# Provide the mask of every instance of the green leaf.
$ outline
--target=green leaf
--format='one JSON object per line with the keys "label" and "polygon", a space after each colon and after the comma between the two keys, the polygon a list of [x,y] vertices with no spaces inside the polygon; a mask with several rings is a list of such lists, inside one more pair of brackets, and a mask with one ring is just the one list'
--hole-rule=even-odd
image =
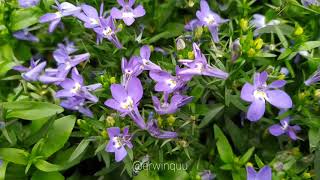
{"label": "green leaf", "polygon": [[216,144],[217,146],[218,152],[222,161],[226,163],[233,163],[234,157],[232,149],[227,139],[220,128],[216,125],[214,125],[214,135],[216,140]]}
{"label": "green leaf", "polygon": [[39,153],[41,155],[48,157],[50,156],[57,151],[62,148],[67,141],[71,133],[74,126],[76,120],[75,116],[70,115],[59,119],[55,120],[52,126],[48,132],[47,137],[44,142],[44,146],[41,149]]}
{"label": "green leaf", "polygon": [[160,180],[159,176],[157,174],[153,173],[152,172],[147,170],[142,170],[144,171],[140,171],[138,175],[133,177],[133,180],[147,180],[145,179],[154,180]]}
{"label": "green leaf", "polygon": [[44,160],[43,160],[39,159],[41,160],[36,161],[34,165],[40,170],[46,172],[52,172],[59,171],[64,169],[64,166],[60,165],[53,164],[48,162]]}
{"label": "green leaf", "polygon": [[278,58],[278,60],[281,60],[289,56],[292,52],[293,51],[289,48],[286,48],[280,55]]}
{"label": "green leaf", "polygon": [[36,171],[37,172],[33,173],[31,180],[63,180],[65,179],[63,175],[61,173],[57,172],[47,172],[39,171],[40,170]]}
{"label": "green leaf", "polygon": [[86,149],[90,142],[89,140],[85,139],[83,139],[71,155],[68,161],[72,161],[74,160],[82,154]]}
{"label": "green leaf", "polygon": [[11,29],[13,31],[17,31],[28,27],[37,23],[38,23],[39,19],[40,15],[41,17],[41,12],[40,8],[36,7],[32,7],[34,8],[26,8],[18,9],[12,12],[11,17],[10,15]]}
{"label": "green leaf", "polygon": [[298,51],[305,51],[310,50],[316,48],[320,46],[320,41],[310,41],[306,42],[300,45],[298,49]]}
{"label": "green leaf", "polygon": [[203,128],[204,127],[211,122],[216,115],[224,109],[224,105],[220,103],[216,104],[212,106],[214,107],[209,108],[211,109],[205,116],[202,120],[199,126],[199,128]]}
{"label": "green leaf", "polygon": [[249,162],[249,160],[253,153],[255,149],[255,147],[253,147],[249,149],[240,159],[239,163],[242,165],[244,165],[248,160]]}
{"label": "green leaf", "polygon": [[57,105],[45,102],[39,102],[21,101],[18,101],[14,102],[8,102],[0,103],[0,106],[8,110],[7,117],[8,118],[18,118],[28,120],[38,120],[43,118],[47,118],[49,117],[60,113],[63,112],[63,108]]}
{"label": "green leaf", "polygon": [[317,149],[315,153],[314,166],[315,175],[315,179],[320,179],[320,149]]}
{"label": "green leaf", "polygon": [[26,151],[21,149],[11,148],[0,148],[0,157],[4,160],[10,162],[12,162],[16,164],[26,165],[28,163],[28,159],[29,153]]}
{"label": "green leaf", "polygon": [[0,180],[4,180],[5,178],[6,170],[8,163],[7,161],[3,161],[0,167]]}
{"label": "green leaf", "polygon": [[312,128],[311,129],[310,128],[308,132],[309,142],[310,150],[312,153],[315,149],[316,150],[317,147],[319,147],[320,139],[320,129],[318,128]]}
{"label": "green leaf", "polygon": [[257,164],[259,168],[261,168],[265,165],[264,164],[261,159],[260,159],[258,155],[255,154],[254,158],[255,157],[256,164]]}

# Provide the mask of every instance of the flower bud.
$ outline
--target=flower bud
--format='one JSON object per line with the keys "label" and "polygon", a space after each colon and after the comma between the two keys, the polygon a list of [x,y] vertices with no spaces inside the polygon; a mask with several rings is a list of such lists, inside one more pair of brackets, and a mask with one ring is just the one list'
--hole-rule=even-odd
{"label": "flower bud", "polygon": [[115,77],[111,77],[109,80],[109,81],[111,84],[115,84],[116,82],[116,78]]}
{"label": "flower bud", "polygon": [[303,29],[300,25],[298,25],[295,27],[294,34],[295,36],[299,36],[303,34],[304,30]]}
{"label": "flower bud", "polygon": [[196,28],[195,31],[195,38],[197,39],[201,38],[203,32],[203,28],[200,26]]}
{"label": "flower bud", "polygon": [[304,178],[302,179],[310,179],[312,177],[310,173],[308,172],[304,172],[302,177]]}
{"label": "flower bud", "polygon": [[248,29],[248,20],[242,18],[240,21],[240,26],[243,31],[247,31]]}
{"label": "flower bud", "polygon": [[253,167],[253,164],[251,162],[247,162],[246,165],[247,166]]}
{"label": "flower bud", "polygon": [[110,127],[114,126],[115,122],[114,118],[111,116],[107,116],[106,120],[106,124]]}
{"label": "flower bud", "polygon": [[255,49],[260,50],[262,48],[263,44],[263,40],[260,38],[258,38],[254,41]]}
{"label": "flower bud", "polygon": [[316,89],[314,93],[314,96],[319,99],[320,99],[320,89]]}
{"label": "flower bud", "polygon": [[162,127],[163,120],[160,115],[159,117],[158,115],[157,119],[159,127]]}
{"label": "flower bud", "polygon": [[251,47],[247,53],[249,57],[253,57],[255,55],[256,51],[252,48]]}
{"label": "flower bud", "polygon": [[178,51],[181,50],[183,50],[186,46],[184,40],[182,38],[178,38],[176,41],[176,47]]}
{"label": "flower bud", "polygon": [[102,131],[100,134],[101,136],[105,138],[109,136],[108,135],[106,131]]}
{"label": "flower bud", "polygon": [[194,4],[194,0],[189,0],[188,3],[188,4],[189,7],[193,7],[195,3]]}
{"label": "flower bud", "polygon": [[169,117],[167,119],[169,125],[172,126],[174,123],[176,119],[173,115],[169,115]]}
{"label": "flower bud", "polygon": [[154,46],[153,45],[149,45],[150,51],[153,52],[154,50]]}
{"label": "flower bud", "polygon": [[189,51],[188,54],[188,59],[194,59],[195,58],[194,55],[193,51]]}

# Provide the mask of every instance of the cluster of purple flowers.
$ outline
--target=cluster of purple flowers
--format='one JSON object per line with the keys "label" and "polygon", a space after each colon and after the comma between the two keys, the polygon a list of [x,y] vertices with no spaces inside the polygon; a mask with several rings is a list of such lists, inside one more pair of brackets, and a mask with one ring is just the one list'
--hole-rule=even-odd
{"label": "cluster of purple flowers", "polygon": [[60,4],[56,0],[56,6],[53,7],[58,11],[54,13],[48,13],[40,17],[40,22],[43,23],[50,22],[49,28],[49,32],[53,32],[59,23],[61,23],[61,18],[67,16],[72,16],[76,17],[83,22],[85,27],[89,29],[93,29],[97,36],[97,43],[101,43],[104,38],[108,39],[111,42],[118,48],[122,48],[122,45],[116,35],[116,33],[120,31],[120,29],[116,27],[115,19],[122,19],[126,25],[131,26],[136,18],[144,16],[145,12],[144,8],[140,5],[134,8],[133,7],[135,0],[130,0],[127,2],[124,0],[118,0],[119,5],[122,7],[121,10],[115,7],[112,8],[109,17],[104,13],[103,4],[101,4],[99,13],[94,7],[84,4],[78,7],[68,2],[64,2]]}
{"label": "cluster of purple flowers", "polygon": [[[157,120],[153,118],[153,113],[151,112],[147,123],[146,124],[138,109],[139,103],[143,95],[143,88],[141,82],[137,77],[144,71],[149,71],[149,76],[156,82],[154,90],[158,92],[161,92],[163,101],[159,100],[159,98],[155,96],[152,97],[155,111],[161,115],[175,113],[178,109],[191,101],[193,97],[183,95],[187,82],[190,81],[193,76],[198,75],[202,75],[216,77],[223,79],[227,78],[229,74],[217,68],[210,66],[196,43],[194,43],[193,48],[195,56],[195,59],[183,59],[179,61],[185,68],[176,67],[176,75],[173,75],[154,63],[150,60],[151,52],[150,47],[146,45],[140,48],[140,56],[132,56],[128,62],[126,58],[122,59],[121,67],[123,75],[121,84],[114,84],[110,87],[113,98],[106,100],[105,105],[119,112],[121,116],[129,115],[134,122],[142,129],[147,130],[151,136],[158,138],[177,138],[177,132],[166,131],[160,130],[158,124]],[[107,149],[108,152],[114,152]]]}
{"label": "cluster of purple flowers", "polygon": [[[45,61],[40,63],[40,60],[34,61],[32,58],[30,67],[25,67],[20,65],[13,68],[18,71],[22,72],[22,77],[27,81],[39,81],[46,84],[53,83],[62,87],[63,89],[58,91],[55,96],[58,98],[66,98],[61,102],[61,106],[67,109],[76,110],[85,115],[90,117],[94,117],[92,113],[86,106],[89,102],[96,103],[98,102],[98,98],[90,93],[90,92],[95,90],[101,87],[101,84],[95,84],[87,86],[84,85],[83,78],[79,73],[76,67],[78,64],[89,59],[89,53],[82,54],[76,55],[70,55],[77,50],[72,42],[67,41],[66,45],[62,44],[59,44],[57,49],[54,51],[53,56],[57,64],[57,68],[45,68],[47,63]],[[66,78],[71,70],[71,78]]]}

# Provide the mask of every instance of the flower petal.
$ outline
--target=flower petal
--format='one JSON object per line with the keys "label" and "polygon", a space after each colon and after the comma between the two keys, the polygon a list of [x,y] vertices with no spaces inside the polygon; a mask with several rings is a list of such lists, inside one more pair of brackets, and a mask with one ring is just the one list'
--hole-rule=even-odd
{"label": "flower petal", "polygon": [[123,145],[122,147],[119,148],[121,149],[116,149],[115,152],[115,158],[116,162],[120,162],[121,161],[126,157],[127,153],[126,149],[125,149]]}
{"label": "flower petal", "polygon": [[267,98],[266,100],[271,104],[276,107],[279,108],[291,108],[292,106],[292,101],[289,95],[283,91],[281,90],[267,90],[266,92]]}
{"label": "flower petal", "polygon": [[254,91],[255,90],[253,86],[254,85],[252,85],[248,83],[244,83],[246,84],[242,87],[241,94],[241,99],[246,100],[244,101],[250,102],[254,101],[254,95],[253,97]]}
{"label": "flower petal", "polygon": [[276,124],[271,126],[270,126],[268,130],[269,130],[270,134],[272,134],[274,136],[279,136],[285,133],[285,132],[280,125]]}
{"label": "flower petal", "polygon": [[126,99],[128,95],[126,90],[125,90],[124,86],[123,86],[119,84],[112,84],[110,87],[112,96],[114,99],[120,102],[121,102]]}
{"label": "flower petal", "polygon": [[251,121],[257,121],[264,115],[265,109],[265,100],[261,98],[256,98],[249,107],[247,114],[247,118]]}
{"label": "flower petal", "polygon": [[269,86],[268,84],[268,88],[280,88],[284,86],[285,86],[286,82],[285,80],[275,80],[277,81],[273,81]]}
{"label": "flower petal", "polygon": [[127,88],[128,94],[128,95],[133,98],[134,102],[137,103],[140,101],[143,95],[143,88],[141,82],[138,78],[134,77],[133,77],[129,80]]}

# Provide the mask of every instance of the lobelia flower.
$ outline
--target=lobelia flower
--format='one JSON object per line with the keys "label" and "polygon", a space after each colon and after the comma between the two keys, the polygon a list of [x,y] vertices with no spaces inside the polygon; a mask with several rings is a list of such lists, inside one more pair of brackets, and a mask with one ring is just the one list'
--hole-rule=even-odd
{"label": "lobelia flower", "polygon": [[108,152],[114,152],[115,154],[115,158],[116,162],[122,161],[126,156],[127,155],[127,151],[125,147],[132,149],[133,146],[131,142],[131,137],[132,137],[129,133],[129,128],[127,127],[124,128],[122,134],[119,127],[112,127],[107,129],[108,134],[110,139],[107,145],[105,150]]}
{"label": "lobelia flower", "polygon": [[39,0],[19,0],[18,2],[20,7],[25,8],[27,8],[35,6],[41,1]]}
{"label": "lobelia flower", "polygon": [[138,5],[136,8],[132,8],[135,2],[135,0],[128,0],[128,2],[125,1],[127,0],[117,0],[118,4],[122,6],[122,8],[120,11],[118,8],[114,7],[112,8],[110,13],[113,18],[118,19],[122,19],[126,25],[130,26],[131,25],[132,25],[136,18],[144,16],[146,12],[145,11],[142,5]]}
{"label": "lobelia flower", "polygon": [[[291,119],[289,118],[291,117],[286,117],[280,121],[280,124],[276,124],[269,127],[269,129],[268,129],[271,134],[275,136],[279,136],[283,134],[287,134],[292,140],[297,140],[296,132],[299,132],[301,129],[299,125],[290,126],[289,124]],[[281,110],[279,114],[282,114]]]}
{"label": "lobelia flower", "polygon": [[169,131],[164,131],[159,129],[158,125],[157,120],[153,118],[153,113],[150,113],[147,124],[147,130],[150,134],[152,136],[159,139],[166,139],[175,138],[179,135],[175,132]]}
{"label": "lobelia flower", "polygon": [[85,106],[87,102],[86,103],[85,98],[81,97],[70,97],[65,100],[61,101],[60,105],[65,108],[67,109],[74,110],[78,111],[86,116],[93,118],[93,114],[89,108]]}
{"label": "lobelia flower", "polygon": [[256,30],[254,31],[254,35],[257,36],[258,34],[258,30],[264,27],[271,25],[276,25],[280,24],[280,21],[278,20],[272,20],[267,23],[266,20],[265,16],[264,16],[260,14],[255,14],[254,13],[253,18],[250,22],[251,27],[252,26],[255,26]]}
{"label": "lobelia flower", "polygon": [[202,180],[211,180],[215,179],[216,175],[214,174],[209,170],[204,170],[204,171],[200,173],[201,179]]}
{"label": "lobelia flower", "polygon": [[306,7],[313,6],[320,6],[320,1],[316,0],[301,0],[301,3],[304,4],[302,5]]}
{"label": "lobelia flower", "polygon": [[[78,50],[75,46],[74,42],[70,41],[67,39],[63,40],[65,41],[65,44],[61,43],[58,44],[58,48],[56,48],[62,50],[60,51],[65,51],[66,53],[70,55],[71,54],[77,51]],[[57,50],[52,54],[54,55]]]}
{"label": "lobelia flower", "polygon": [[60,4],[59,3],[57,0],[55,0],[56,4],[56,6],[52,6],[59,11],[55,12],[56,13],[48,13],[40,17],[40,18],[39,22],[42,23],[50,22],[49,29],[49,31],[50,33],[54,31],[57,26],[60,22],[62,17],[79,14],[81,10],[81,7],[77,7],[72,4],[68,2],[64,2]]}
{"label": "lobelia flower", "polygon": [[246,169],[247,171],[247,180],[271,180],[272,178],[272,171],[270,167],[269,166],[265,166],[261,169],[260,170],[259,172],[256,172],[253,167],[249,166],[248,165]]}
{"label": "lobelia flower", "polygon": [[180,59],[179,62],[184,64],[184,65],[188,67],[189,68],[184,68],[179,71],[179,75],[202,75],[215,77],[223,79],[227,79],[228,75],[229,74],[217,68],[213,67],[208,64],[205,56],[201,53],[200,49],[196,43],[193,43],[193,51],[195,55],[195,59],[194,60],[184,59]]}
{"label": "lobelia flower", "polygon": [[118,29],[117,29],[114,23],[114,21],[110,15],[109,17],[105,18],[101,18],[100,21],[100,26],[94,28],[94,30],[97,34],[98,36],[98,40],[99,42],[102,41],[102,38],[106,38],[107,39],[114,44],[117,48],[121,48],[123,47],[119,40],[118,39],[116,35],[116,33],[120,30]]}
{"label": "lobelia flower", "polygon": [[192,97],[176,94],[171,97],[171,99],[170,103],[168,103],[168,99],[166,95],[165,96],[164,101],[162,104],[160,101],[156,96],[152,96],[152,99],[155,111],[159,114],[161,115],[166,114],[171,114],[175,113],[178,109],[179,108],[192,101]]}
{"label": "lobelia flower", "polygon": [[197,27],[202,26],[201,20],[200,22],[198,19],[193,19],[187,23],[184,27],[185,30],[188,31],[194,31]]}
{"label": "lobelia flower", "polygon": [[157,82],[155,86],[155,91],[169,93],[175,92],[174,91],[179,89],[185,85],[185,82],[180,79],[179,77],[175,76],[173,76],[169,73],[165,71],[161,70],[162,71],[150,71],[149,75],[153,80]]}
{"label": "lobelia flower", "polygon": [[275,107],[280,108],[286,109],[292,107],[292,101],[290,97],[287,93],[282,90],[278,89],[282,87],[286,84],[286,80],[277,80],[268,85],[266,82],[268,78],[268,73],[264,71],[261,73],[255,73],[253,85],[248,83],[243,86],[241,92],[241,97],[244,101],[251,102],[247,114],[247,118],[251,121],[257,121],[264,115],[265,109],[265,101],[267,101]]}
{"label": "lobelia flower", "polygon": [[142,71],[141,66],[139,62],[139,57],[137,56],[132,56],[128,62],[127,59],[123,57],[121,63],[121,67],[123,75],[122,78],[122,84],[125,86],[127,86],[128,81],[132,78],[130,77],[136,77],[140,75],[143,70]]}
{"label": "lobelia flower", "polygon": [[13,69],[17,71],[22,72],[22,78],[26,80],[27,81],[37,81],[41,73],[44,69],[46,65],[46,62],[43,62],[39,63],[40,61],[40,59],[36,61],[35,62],[32,58],[30,62],[30,67],[25,67],[20,65],[16,66],[13,67]]}
{"label": "lobelia flower", "polygon": [[90,101],[94,102],[94,103],[98,102],[98,98],[90,93],[90,91],[93,91],[99,88],[101,88],[102,85],[99,83],[87,86],[84,86],[83,82],[83,78],[79,73],[76,68],[73,68],[72,71],[71,75],[72,79],[67,78],[62,82],[59,85],[64,89],[58,91],[55,96],[58,98],[62,98],[67,97],[65,98],[74,97],[81,97]]}
{"label": "lobelia flower", "polygon": [[318,82],[319,80],[320,82],[320,68],[318,68],[305,82],[304,81],[305,85],[309,86]]}
{"label": "lobelia flower", "polygon": [[151,62],[150,58],[151,54],[151,50],[150,50],[149,46],[145,45],[141,47],[140,52],[140,58],[137,59],[141,66],[139,67],[143,70],[151,70],[149,71],[157,70],[161,70],[161,67],[157,65],[152,62]]}
{"label": "lobelia flower", "polygon": [[196,14],[197,17],[203,26],[207,26],[208,27],[211,34],[214,42],[219,42],[218,31],[219,26],[224,23],[228,21],[228,20],[222,18],[217,14],[215,12],[211,11],[209,6],[207,2],[205,0],[201,0],[200,3],[200,10],[197,11]]}
{"label": "lobelia flower", "polygon": [[128,82],[126,87],[120,84],[113,84],[110,86],[111,92],[113,98],[112,99],[108,99],[104,104],[109,107],[120,112],[121,116],[125,117],[123,116],[129,115],[134,121],[141,129],[145,129],[146,127],[145,123],[138,110],[138,106],[141,99],[143,95],[143,88],[141,83],[139,79],[135,77],[131,77],[129,81]]}
{"label": "lobelia flower", "polygon": [[98,14],[97,10],[93,7],[85,4],[81,6],[83,12],[80,13],[75,16],[85,23],[84,24],[85,27],[90,29],[93,28],[100,26],[100,18],[103,18],[103,2],[100,7],[100,14]]}
{"label": "lobelia flower", "polygon": [[29,41],[34,42],[39,42],[39,39],[37,37],[30,33],[30,31],[27,27],[26,29],[20,30],[13,33],[13,35],[16,39]]}
{"label": "lobelia flower", "polygon": [[90,55],[91,54],[87,53],[76,55],[70,55],[70,53],[74,52],[76,49],[65,47],[60,46],[58,49],[53,52],[53,56],[58,66],[58,70],[57,77],[61,77],[65,78],[72,68],[77,66],[80,63],[89,59]]}

